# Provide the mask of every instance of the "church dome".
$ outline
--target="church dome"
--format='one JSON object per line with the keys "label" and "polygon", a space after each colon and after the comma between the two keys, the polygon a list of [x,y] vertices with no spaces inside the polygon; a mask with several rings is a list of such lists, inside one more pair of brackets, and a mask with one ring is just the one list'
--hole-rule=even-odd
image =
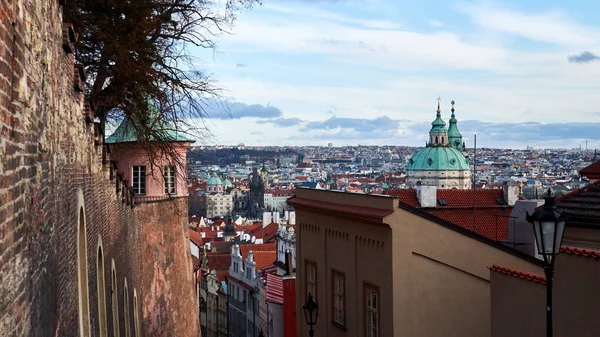
{"label": "church dome", "polygon": [[406,167],[406,170],[424,170],[428,171],[443,170],[471,170],[468,161],[460,151],[452,147],[425,147],[416,152],[410,160]]}
{"label": "church dome", "polygon": [[221,179],[217,176],[215,172],[214,171],[209,179],[208,178],[207,185],[212,185],[210,186],[217,185],[222,185],[223,183]]}
{"label": "church dome", "polygon": [[233,185],[229,179],[226,179],[222,181],[222,184],[226,187],[232,187]]}

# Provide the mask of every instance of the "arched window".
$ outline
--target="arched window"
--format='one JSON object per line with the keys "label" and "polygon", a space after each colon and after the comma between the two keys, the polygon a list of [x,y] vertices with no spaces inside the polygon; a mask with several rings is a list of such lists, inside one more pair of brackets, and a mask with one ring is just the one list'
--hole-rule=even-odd
{"label": "arched window", "polygon": [[140,328],[139,323],[140,325],[139,317],[137,293],[136,289],[134,288],[133,294],[133,298],[134,322],[134,329],[135,335],[136,337],[140,337]]}
{"label": "arched window", "polygon": [[79,332],[80,336],[86,337],[90,336],[89,298],[88,279],[87,254],[86,226],[83,191],[80,188],[77,192],[78,201],[77,204],[78,208],[77,225],[77,259],[78,281],[79,308],[78,312],[79,316]]}
{"label": "arched window", "polygon": [[111,297],[112,309],[113,331],[113,335],[116,337],[120,336],[119,322],[118,305],[118,292],[116,271],[115,262],[112,258],[111,265]]}
{"label": "arched window", "polygon": [[98,236],[97,259],[97,288],[98,308],[99,330],[99,337],[107,337],[106,307],[105,284],[104,269],[105,271],[104,264],[103,249],[102,242],[100,234]]}
{"label": "arched window", "polygon": [[125,337],[130,337],[130,323],[129,310],[128,289],[127,280],[125,277],[124,282],[124,321],[125,333]]}
{"label": "arched window", "polygon": [[441,137],[441,142],[443,145],[444,141],[444,137]]}
{"label": "arched window", "polygon": [[436,136],[435,139],[435,144],[438,144],[438,136]]}

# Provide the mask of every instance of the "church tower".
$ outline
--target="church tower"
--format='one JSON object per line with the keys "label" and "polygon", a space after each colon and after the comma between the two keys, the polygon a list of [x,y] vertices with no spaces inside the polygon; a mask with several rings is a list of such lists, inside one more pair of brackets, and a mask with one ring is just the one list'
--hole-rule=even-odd
{"label": "church tower", "polygon": [[[436,117],[432,124],[429,134],[429,140],[425,147],[416,152],[410,160],[406,167],[408,185],[412,187],[416,186],[418,181],[422,185],[431,186],[435,186],[440,189],[471,189],[471,170],[468,161],[461,151],[464,147],[462,141],[462,137],[456,126],[456,119],[454,113],[454,108],[452,108],[452,117],[450,121],[450,128],[446,130],[446,124],[441,118],[440,100],[438,97],[438,105],[436,113]],[[458,141],[459,146],[453,145]],[[454,100],[451,105],[454,106]]]}
{"label": "church tower", "polygon": [[451,146],[461,151],[465,151],[465,144],[463,141],[462,136],[457,126],[457,120],[455,116],[455,109],[454,107],[455,103],[453,100],[451,103],[452,106],[451,111],[452,112],[451,117],[449,121],[448,136],[448,141]]}

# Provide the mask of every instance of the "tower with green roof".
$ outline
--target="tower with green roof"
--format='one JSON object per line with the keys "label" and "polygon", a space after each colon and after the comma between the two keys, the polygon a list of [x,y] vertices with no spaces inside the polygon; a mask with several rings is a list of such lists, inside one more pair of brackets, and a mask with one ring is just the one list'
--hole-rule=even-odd
{"label": "tower with green roof", "polygon": [[457,120],[455,116],[455,106],[454,108],[455,103],[453,100],[451,103],[452,106],[451,111],[452,112],[451,117],[449,121],[448,136],[448,141],[451,146],[461,151],[465,151],[465,144],[462,138],[462,136],[457,126]]}
{"label": "tower with green roof", "polygon": [[[446,124],[442,118],[440,106],[440,100],[438,97],[438,105],[435,119],[432,123],[432,127],[429,133],[429,140],[426,144],[426,147],[417,151],[409,161],[406,167],[407,175],[407,183],[412,187],[416,186],[418,181],[422,185],[435,186],[441,189],[467,189],[471,188],[471,173],[469,163],[461,151],[464,147],[462,140],[462,136],[456,126],[456,119],[454,113],[454,108],[452,108],[452,116],[449,129],[446,129]],[[459,140],[459,146],[455,146],[453,142]],[[454,106],[454,100],[451,105]]]}

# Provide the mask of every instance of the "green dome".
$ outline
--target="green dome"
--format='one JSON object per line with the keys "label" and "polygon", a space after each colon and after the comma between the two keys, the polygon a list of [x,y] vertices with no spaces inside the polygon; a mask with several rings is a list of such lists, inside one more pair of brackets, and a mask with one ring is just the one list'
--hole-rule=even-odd
{"label": "green dome", "polygon": [[221,179],[213,172],[210,178],[208,179],[207,184],[208,185],[222,185],[223,183]]}
{"label": "green dome", "polygon": [[233,186],[233,185],[229,179],[224,179],[226,180],[223,180],[222,184],[225,186]]}
{"label": "green dome", "polygon": [[416,152],[410,160],[406,167],[406,170],[471,170],[468,161],[461,152],[454,148],[443,146],[435,146],[433,147],[426,147]]}

